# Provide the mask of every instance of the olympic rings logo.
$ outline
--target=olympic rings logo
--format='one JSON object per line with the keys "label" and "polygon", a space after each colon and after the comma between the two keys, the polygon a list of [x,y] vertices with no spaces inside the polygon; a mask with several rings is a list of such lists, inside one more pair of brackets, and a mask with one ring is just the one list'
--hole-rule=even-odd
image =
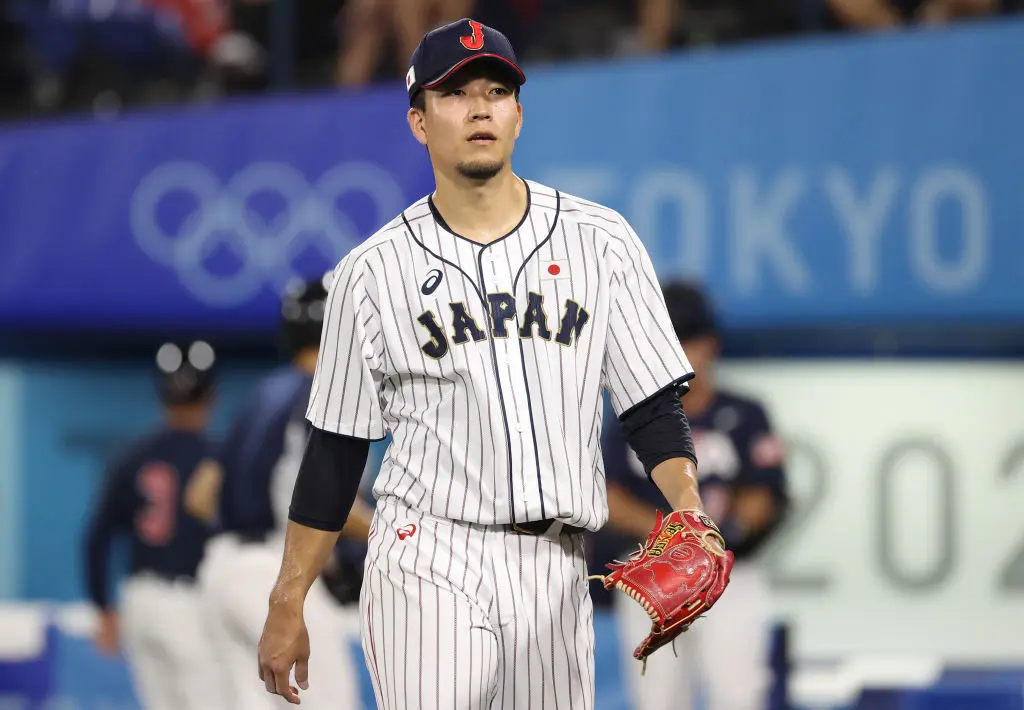
{"label": "olympic rings logo", "polygon": [[[388,172],[373,164],[360,162],[342,163],[325,172],[313,186],[291,165],[274,161],[249,164],[224,184],[204,165],[185,161],[162,164],[144,177],[132,197],[130,207],[130,226],[137,245],[149,258],[174,270],[185,288],[198,299],[210,306],[229,307],[248,302],[269,284],[280,294],[298,275],[291,261],[305,250],[312,249],[325,260],[324,268],[330,268],[365,237],[339,206],[340,198],[354,194],[368,198],[374,209],[377,224],[383,224],[404,207],[403,191]],[[207,262],[220,248],[229,251],[241,264],[227,274],[213,273]],[[183,194],[191,198],[188,208],[175,214],[176,229],[165,226],[172,205],[171,196]],[[256,209],[260,198],[270,194],[284,206],[267,218]]]}

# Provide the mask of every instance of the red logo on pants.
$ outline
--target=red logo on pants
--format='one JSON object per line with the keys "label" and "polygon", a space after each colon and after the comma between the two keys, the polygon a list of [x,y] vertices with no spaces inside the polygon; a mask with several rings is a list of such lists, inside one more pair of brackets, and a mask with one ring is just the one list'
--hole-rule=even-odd
{"label": "red logo on pants", "polygon": [[416,528],[415,524],[407,524],[407,525],[397,528],[397,534],[400,540],[404,540],[409,537],[410,537],[416,532]]}

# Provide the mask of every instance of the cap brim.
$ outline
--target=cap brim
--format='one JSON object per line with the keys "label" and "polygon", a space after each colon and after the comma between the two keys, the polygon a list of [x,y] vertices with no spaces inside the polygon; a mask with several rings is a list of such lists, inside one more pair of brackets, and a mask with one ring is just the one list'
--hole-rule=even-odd
{"label": "cap brim", "polygon": [[487,59],[495,61],[509,71],[510,75],[518,80],[519,85],[526,84],[526,79],[525,75],[517,65],[506,58],[496,54],[490,53],[481,53],[465,58],[451,67],[438,77],[426,83],[422,84],[419,88],[424,89],[431,89],[439,85],[470,63],[478,60]]}

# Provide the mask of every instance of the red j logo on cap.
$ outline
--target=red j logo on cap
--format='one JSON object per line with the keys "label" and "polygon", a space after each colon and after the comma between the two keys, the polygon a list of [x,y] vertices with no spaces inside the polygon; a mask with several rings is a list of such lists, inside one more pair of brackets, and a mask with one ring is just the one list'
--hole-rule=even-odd
{"label": "red j logo on cap", "polygon": [[483,31],[481,23],[471,20],[469,22],[471,28],[472,34],[467,36],[460,37],[460,42],[465,49],[474,50],[479,50],[483,47],[484,43]]}

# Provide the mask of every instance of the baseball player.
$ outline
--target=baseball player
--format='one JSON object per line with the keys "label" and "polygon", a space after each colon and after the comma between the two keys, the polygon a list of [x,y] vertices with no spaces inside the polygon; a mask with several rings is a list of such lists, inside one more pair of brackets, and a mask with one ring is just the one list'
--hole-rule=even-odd
{"label": "baseball player", "polygon": [[[280,562],[287,511],[309,427],[304,418],[319,347],[327,287],[320,279],[291,288],[282,301],[283,331],[292,362],[263,378],[241,409],[214,458],[202,463],[194,485],[188,492],[188,505],[197,515],[217,521],[218,533],[209,543],[199,576],[211,635],[230,682],[232,707],[242,710],[270,709],[285,703],[268,695],[253,681],[252,662],[266,610],[266,601]],[[353,563],[342,553],[326,573],[330,586],[321,581],[312,588],[307,607],[312,631],[322,651],[317,660],[324,681],[306,700],[312,709],[359,708],[358,679],[352,657],[341,600],[353,608],[354,599],[332,599],[332,591],[346,593],[361,581],[341,577],[344,572],[361,571],[361,556]],[[372,510],[362,503],[349,519],[349,532],[365,541]]]}
{"label": "baseball player", "polygon": [[[518,93],[526,80],[506,37],[467,18],[429,31],[413,54],[407,76],[409,126],[432,162],[437,189],[405,210],[337,264],[328,300],[322,342],[306,418],[312,423],[292,497],[284,553],[259,649],[259,674],[267,690],[297,704],[300,692],[330,680],[308,666],[321,652],[304,620],[304,600],[347,520],[371,441],[393,436],[373,490],[376,500],[360,601],[363,648],[380,709],[594,708],[593,616],[581,533],[604,525],[607,509],[600,441],[603,389],[607,388],[633,446],[675,512],[651,534],[647,552],[605,579],[633,595],[634,572],[645,564],[690,593],[684,614],[674,598],[637,652],[638,659],[678,633],[725,591],[731,559],[703,511],[697,488],[693,446],[677,394],[694,374],[673,330],[651,261],[637,235],[617,212],[515,175],[509,162],[524,119]],[[701,574],[685,580],[678,553],[694,554]]]}
{"label": "baseball player", "polygon": [[[770,684],[769,650],[771,609],[766,577],[756,562],[756,554],[781,521],[788,503],[783,468],[783,446],[770,426],[763,406],[718,387],[713,373],[720,346],[713,312],[704,294],[692,284],[677,281],[664,290],[672,323],[686,353],[700,375],[681,402],[689,420],[700,465],[700,491],[707,512],[717,523],[737,560],[731,576],[730,591],[714,614],[709,614],[675,643],[677,654],[658,654],[650,659],[644,677],[626,668],[635,710],[661,710],[670,699],[673,708],[694,709],[693,692],[702,688],[707,710],[765,710]],[[596,538],[597,555],[617,557],[632,546],[631,539],[650,527],[658,509],[666,505],[663,495],[648,481],[641,462],[624,441],[621,427],[613,423],[605,429],[603,447],[608,480],[609,526]],[[620,595],[612,596],[621,638],[626,644],[651,622],[646,613]]]}
{"label": "baseball player", "polygon": [[[182,494],[198,462],[209,454],[211,446],[204,432],[213,399],[213,350],[207,343],[195,342],[184,351],[172,342],[160,347],[157,357],[165,424],[159,430],[136,441],[110,466],[89,524],[86,539],[86,583],[88,594],[100,613],[96,642],[100,651],[111,656],[123,645],[142,706],[148,710],[221,710],[212,653],[203,632],[196,576],[209,528],[183,510]],[[115,605],[108,585],[110,548],[114,538],[126,536],[131,540],[130,576],[123,586],[120,603]]]}

